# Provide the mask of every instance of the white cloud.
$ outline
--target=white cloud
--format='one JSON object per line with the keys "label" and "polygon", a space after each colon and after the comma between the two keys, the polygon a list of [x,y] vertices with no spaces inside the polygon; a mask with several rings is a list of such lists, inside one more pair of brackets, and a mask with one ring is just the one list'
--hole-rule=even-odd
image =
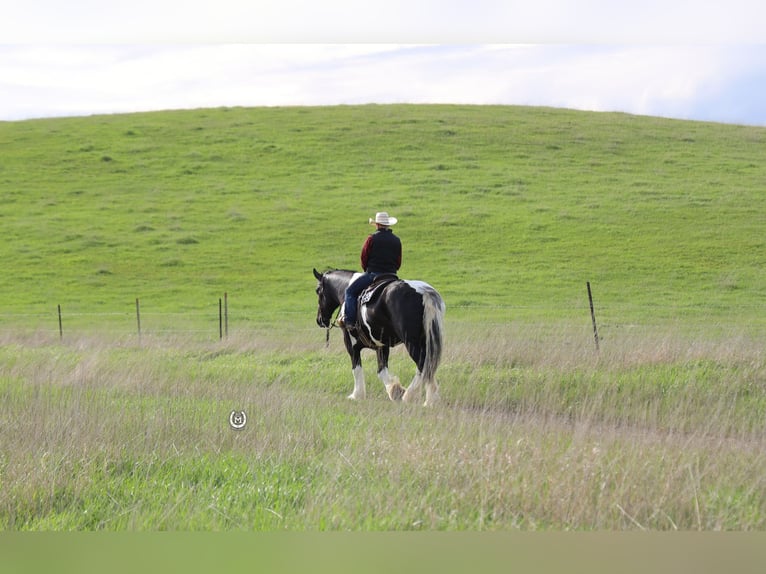
{"label": "white cloud", "polygon": [[760,0],[534,0],[444,0],[365,2],[350,0],[221,0],[199,3],[176,0],[134,0],[128,3],[97,0],[28,0],[4,3],[0,31],[5,46],[0,46],[0,119],[232,105],[300,105],[381,102],[424,102],[530,104],[766,124],[764,105],[756,96],[766,88],[765,4]]}
{"label": "white cloud", "polygon": [[519,83],[528,86],[530,99],[543,100],[552,105],[599,111],[622,110],[640,114],[659,114],[667,106],[683,106],[684,102],[691,101],[701,86],[715,78],[720,70],[720,51],[712,47],[674,47],[629,46],[611,48],[575,47],[570,50],[557,50],[551,54],[547,64],[529,72],[528,77],[520,79]]}
{"label": "white cloud", "polygon": [[[736,106],[736,102],[750,94],[738,93],[747,77],[748,90],[763,93],[766,77],[766,46],[728,46],[477,45],[465,46],[370,44],[330,45],[298,44],[211,44],[202,45],[72,45],[0,47],[0,119],[200,107],[278,105],[317,105],[400,102],[546,105],[598,111],[623,111],[631,113],[766,124],[765,106],[749,98],[746,105]],[[725,102],[727,116],[716,117],[716,101]],[[736,108],[750,117],[731,116]]]}

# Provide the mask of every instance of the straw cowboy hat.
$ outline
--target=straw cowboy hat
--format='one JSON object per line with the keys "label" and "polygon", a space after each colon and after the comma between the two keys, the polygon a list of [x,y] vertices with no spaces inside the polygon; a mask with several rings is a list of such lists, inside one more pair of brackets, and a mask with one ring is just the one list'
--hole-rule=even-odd
{"label": "straw cowboy hat", "polygon": [[388,212],[377,212],[374,219],[370,218],[369,221],[370,224],[377,224],[385,226],[391,226],[397,223],[398,219],[394,217],[389,216]]}

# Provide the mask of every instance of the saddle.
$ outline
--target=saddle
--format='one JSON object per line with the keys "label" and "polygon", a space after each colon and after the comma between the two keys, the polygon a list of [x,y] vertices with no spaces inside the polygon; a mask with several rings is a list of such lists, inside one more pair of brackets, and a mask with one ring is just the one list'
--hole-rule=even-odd
{"label": "saddle", "polygon": [[399,279],[397,275],[393,273],[379,274],[370,285],[362,291],[359,297],[359,305],[366,305],[374,302],[386,286]]}

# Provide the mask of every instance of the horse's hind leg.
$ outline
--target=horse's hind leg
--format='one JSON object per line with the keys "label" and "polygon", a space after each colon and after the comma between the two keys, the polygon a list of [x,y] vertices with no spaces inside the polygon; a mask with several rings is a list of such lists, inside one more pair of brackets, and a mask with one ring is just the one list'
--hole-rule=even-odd
{"label": "horse's hind leg", "polygon": [[418,370],[415,375],[410,384],[403,395],[402,400],[409,403],[414,402],[420,394],[419,389],[422,382],[422,374]]}
{"label": "horse's hind leg", "polygon": [[411,403],[416,401],[420,394],[420,387],[423,382],[423,377],[422,373],[425,357],[425,349],[424,345],[414,344],[406,344],[408,353],[417,366],[416,373],[405,393],[402,400]]}
{"label": "horse's hind leg", "polygon": [[431,406],[438,402],[439,397],[438,390],[438,383],[434,380],[430,380],[425,382],[426,392],[426,397],[425,401],[424,406]]}
{"label": "horse's hind leg", "polygon": [[378,376],[384,385],[389,398],[393,401],[400,401],[405,392],[399,381],[398,377],[390,374],[387,366],[390,348],[386,347],[377,348],[378,372]]}
{"label": "horse's hind leg", "polygon": [[397,376],[389,374],[387,367],[378,373],[378,375],[384,385],[389,398],[393,401],[400,401],[405,393],[405,390],[402,386]]}
{"label": "horse's hind leg", "polygon": [[417,372],[410,385],[405,392],[403,399],[404,402],[413,402],[417,400],[420,394],[420,386],[425,382],[426,396],[424,406],[431,406],[438,401],[438,385],[435,380],[424,380],[423,375],[419,372]]}

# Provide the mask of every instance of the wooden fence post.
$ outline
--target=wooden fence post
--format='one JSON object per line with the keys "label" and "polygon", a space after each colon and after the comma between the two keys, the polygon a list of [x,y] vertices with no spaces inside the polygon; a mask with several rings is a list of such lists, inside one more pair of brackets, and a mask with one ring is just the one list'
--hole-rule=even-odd
{"label": "wooden fence post", "polygon": [[139,344],[141,343],[141,328],[140,311],[140,307],[139,298],[136,298],[135,302],[136,308],[137,328],[138,332]]}
{"label": "wooden fence post", "polygon": [[222,300],[223,299],[219,298],[218,304],[219,310],[219,340],[223,340],[223,321],[222,304]]}
{"label": "wooden fence post", "polygon": [[58,315],[58,322],[59,328],[60,340],[63,340],[63,327],[62,320],[61,305],[59,304],[57,305]]}
{"label": "wooden fence post", "polygon": [[597,325],[595,315],[592,295],[590,281],[586,282],[588,295],[593,328],[595,345],[598,352],[599,350],[599,338],[597,329]]}

